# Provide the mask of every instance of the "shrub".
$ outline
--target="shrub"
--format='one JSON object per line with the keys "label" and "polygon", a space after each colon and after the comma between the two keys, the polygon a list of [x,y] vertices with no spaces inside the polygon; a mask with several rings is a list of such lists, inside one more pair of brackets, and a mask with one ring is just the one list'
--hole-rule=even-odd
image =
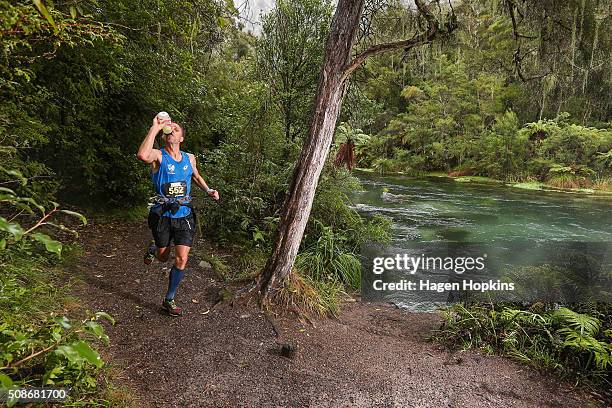
{"label": "shrub", "polygon": [[310,277],[318,282],[327,279],[336,279],[348,286],[355,289],[360,288],[361,276],[361,264],[354,254],[345,252],[343,245],[349,239],[341,234],[334,234],[331,228],[324,225],[316,220],[320,233],[318,239],[311,245],[298,254],[295,265],[297,269],[307,272]]}
{"label": "shrub", "polygon": [[[0,321],[0,385],[7,389],[26,385],[43,386],[53,385],[71,388],[68,403],[96,397],[101,389],[96,380],[104,363],[91,343],[96,342],[109,343],[99,319],[106,319],[113,323],[113,319],[105,313],[87,313],[86,318],[72,319],[54,312],[61,307],[67,293],[55,270],[58,260],[48,259],[38,252],[33,242],[23,240],[0,253],[0,266],[4,272],[0,276]],[[11,407],[15,401],[9,401]]]}
{"label": "shrub", "polygon": [[[105,313],[89,314],[85,319],[74,322],[53,312],[59,308],[64,297],[61,283],[53,281],[53,268],[62,255],[64,244],[49,235],[53,230],[78,235],[75,231],[57,221],[57,216],[62,214],[78,218],[86,225],[86,219],[81,214],[59,208],[57,203],[50,201],[50,207],[45,207],[31,197],[23,197],[8,187],[0,187],[0,202],[4,204],[0,218],[0,267],[3,272],[0,276],[0,322],[0,385],[7,389],[28,385],[55,385],[70,386],[72,400],[97,391],[96,377],[103,363],[97,351],[91,347],[90,342],[96,340],[108,343],[108,339],[97,319],[106,318],[112,322],[112,318]],[[28,185],[28,180],[18,171],[1,167],[4,173],[12,177],[11,184]],[[23,226],[17,221],[22,213],[28,215],[29,228]],[[56,258],[47,258],[44,251],[55,254]],[[12,406],[17,402],[11,399],[7,405]]]}
{"label": "shrub", "polygon": [[[527,308],[516,305],[475,303],[475,304],[456,304],[442,311],[444,322],[432,337],[453,347],[468,348],[479,348],[491,351],[496,350],[516,360],[540,368],[552,370],[565,377],[572,377],[579,381],[584,381],[605,388],[610,386],[612,378],[612,328],[609,321],[603,321],[592,312],[580,313],[565,307],[547,310],[544,304],[536,303]],[[591,310],[600,308],[607,309],[609,305],[591,305]],[[600,315],[609,316],[609,311],[605,310]],[[581,307],[588,310],[588,306]]]}
{"label": "shrub", "polygon": [[583,165],[576,165],[564,166],[553,164],[550,168],[548,172],[547,184],[560,188],[574,188],[589,187],[591,184],[589,177],[594,175],[594,171]]}

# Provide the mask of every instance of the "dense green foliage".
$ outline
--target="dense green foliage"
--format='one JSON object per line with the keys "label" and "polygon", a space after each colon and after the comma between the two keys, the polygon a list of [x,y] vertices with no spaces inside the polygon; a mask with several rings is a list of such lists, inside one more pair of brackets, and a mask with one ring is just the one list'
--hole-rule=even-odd
{"label": "dense green foliage", "polygon": [[559,373],[563,376],[594,384],[606,391],[612,384],[612,323],[608,304],[589,304],[575,307],[576,312],[567,308],[548,309],[541,303],[537,303],[526,309],[514,305],[494,304],[457,304],[443,311],[444,322],[434,337],[453,346],[465,349],[472,348],[481,348],[490,352],[499,351],[521,362]]}
{"label": "dense green foliage", "polygon": [[[145,204],[148,196],[152,194],[146,168],[134,155],[155,113],[165,109],[186,131],[184,150],[195,153],[206,182],[221,192],[221,203],[196,199],[203,214],[201,230],[222,245],[232,244],[233,250],[253,252],[246,257],[265,257],[270,246],[293,166],[306,132],[332,13],[330,2],[315,0],[280,2],[263,20],[260,38],[241,32],[233,3],[208,0],[127,3],[121,0],[99,3],[58,3],[46,9],[51,19],[29,2],[3,3],[3,44],[6,56],[2,78],[0,124],[7,137],[3,139],[3,152],[10,153],[5,172],[0,177],[17,194],[27,195],[48,205],[54,198],[94,208],[128,208]],[[350,265],[350,273],[336,268],[333,260],[321,263],[325,276],[355,288],[359,287],[356,252],[365,239],[385,239],[387,222],[377,219],[366,221],[347,205],[347,192],[355,186],[355,179],[328,166],[321,183],[303,245],[308,257],[321,239],[332,242],[336,254]],[[18,170],[29,182],[21,186],[8,171]],[[19,214],[16,219],[29,222],[27,214]]]}
{"label": "dense green foliage", "polygon": [[256,55],[259,77],[269,84],[270,97],[280,114],[286,143],[303,138],[308,127],[313,98],[323,60],[323,46],[329,33],[332,14],[331,2],[318,0],[304,0],[296,2],[281,0],[276,2],[274,9],[263,17],[261,37],[258,42]]}
{"label": "dense green foliage", "polygon": [[[466,0],[455,5],[459,28],[451,38],[403,54],[397,53],[370,60],[358,74],[352,88],[359,98],[350,99],[344,117],[353,127],[360,128],[372,136],[358,157],[358,165],[382,171],[401,171],[417,174],[433,171],[443,171],[452,175],[476,175],[514,181],[539,181],[562,187],[592,187],[609,189],[612,172],[608,157],[612,148],[612,132],[610,128],[610,43],[601,40],[610,37],[610,14],[604,3],[593,1],[542,2],[481,0]],[[416,23],[400,4],[381,13],[373,19],[374,35],[379,41],[399,38]],[[380,106],[378,114],[362,115],[367,106]]]}
{"label": "dense green foliage", "polygon": [[[222,263],[210,258],[224,279],[254,277],[268,254],[292,171],[308,125],[333,9],[329,0],[280,1],[263,19],[260,37],[243,32],[232,0],[58,1],[0,0],[0,134],[0,264],[1,268],[0,381],[4,387],[11,384],[71,384],[83,398],[95,390],[101,362],[88,340],[106,340],[95,314],[74,322],[55,314],[64,299],[54,269],[71,231],[61,217],[79,216],[62,210],[53,200],[125,211],[145,204],[152,192],[146,168],[134,155],[155,113],[165,110],[186,130],[184,150],[195,153],[205,181],[221,193],[221,203],[197,197],[202,231],[227,250],[241,253],[233,273]],[[466,0],[454,3],[460,27],[453,36],[418,48],[376,56],[354,73],[331,154],[354,142],[359,164],[384,172],[401,170],[415,174],[440,170],[454,174],[483,175],[508,180],[538,180],[560,187],[594,187],[608,190],[612,185],[612,132],[610,128],[610,13],[604,1]],[[592,317],[571,312],[478,308],[473,310],[457,308],[449,313],[445,336],[465,345],[499,348],[517,357],[567,372],[579,372],[595,381],[610,381],[602,372],[609,369],[609,313]],[[283,302],[307,304],[314,314],[337,313],[342,292],[360,286],[358,251],[364,241],[388,239],[389,221],[381,218],[364,219],[349,205],[348,192],[358,188],[355,178],[329,161],[324,170],[296,265],[297,271],[286,284]],[[385,8],[370,10],[363,20],[357,48],[410,36],[420,28],[415,14],[398,1]]]}
{"label": "dense green foliage", "polygon": [[[38,77],[51,70],[49,63],[65,50],[80,48],[86,50],[97,44],[107,43],[111,49],[121,37],[107,26],[84,17],[82,8],[68,10],[72,17],[38,3],[38,9],[28,2],[11,3],[3,1],[0,5],[3,55],[4,59],[0,69],[0,129],[2,135],[0,174],[0,269],[1,316],[0,333],[0,382],[3,388],[27,385],[39,386],[55,384],[74,387],[68,403],[85,406],[99,390],[97,382],[98,373],[103,364],[97,352],[89,343],[93,340],[107,341],[103,328],[97,321],[100,314],[90,316],[78,322],[55,313],[62,308],[67,295],[55,269],[64,246],[54,235],[76,235],[64,218],[75,216],[86,222],[82,215],[62,209],[53,200],[58,187],[64,181],[52,178],[53,160],[36,161],[59,128],[59,123],[45,119],[56,107],[53,87],[59,83],[38,82]],[[73,87],[74,94],[84,91]],[[69,68],[76,72],[78,67]]]}
{"label": "dense green foliage", "polygon": [[93,345],[99,342],[108,343],[108,338],[98,320],[104,317],[112,322],[112,318],[104,313],[91,313],[78,319],[64,316],[55,312],[62,309],[67,295],[61,274],[56,270],[63,265],[41,255],[31,241],[22,240],[11,248],[2,252],[0,256],[0,266],[3,272],[0,276],[0,346],[0,383],[3,388],[52,385],[72,388],[66,406],[89,406],[95,403],[104,403],[99,394],[105,384],[98,384],[100,369],[105,365]]}
{"label": "dense green foliage", "polygon": [[148,193],[145,168],[135,160],[134,153],[154,114],[163,109],[172,112],[175,119],[185,124],[193,146],[210,145],[218,128],[226,126],[224,114],[216,117],[211,110],[218,114],[224,107],[215,105],[216,75],[223,74],[223,68],[216,66],[211,54],[223,37],[234,6],[208,1],[144,2],[132,3],[117,1],[99,3],[80,3],[77,9],[62,3],[49,9],[54,21],[54,26],[39,13],[30,1],[20,1],[15,4],[4,2],[1,10],[3,26],[2,43],[6,58],[2,73],[1,93],[2,103],[1,122],[4,128],[10,128],[12,138],[2,143],[17,147],[21,156],[26,155],[30,166],[33,159],[58,175],[61,197],[69,200],[102,201],[114,205],[128,207],[145,199]]}
{"label": "dense green foliage", "polygon": [[[0,200],[3,204],[2,215],[11,214],[8,218],[0,217],[0,301],[0,384],[4,390],[16,387],[56,385],[72,387],[67,403],[81,406],[100,401],[96,394],[100,392],[97,382],[100,370],[104,364],[91,342],[96,340],[108,343],[103,327],[96,321],[101,317],[114,321],[107,313],[88,314],[85,319],[74,322],[67,317],[57,314],[67,300],[58,262],[63,253],[64,245],[50,235],[71,233],[78,236],[76,231],[67,226],[61,216],[77,217],[86,225],[86,220],[80,213],[59,209],[57,203],[51,202],[52,208],[46,208],[31,197],[22,197],[7,187],[0,187]],[[6,174],[16,178],[20,185],[27,186],[27,180],[16,170],[5,170]],[[26,228],[15,220],[22,213],[29,213],[32,225]],[[17,402],[10,398],[7,405],[12,406]],[[58,258],[47,258],[46,253],[54,254]]]}

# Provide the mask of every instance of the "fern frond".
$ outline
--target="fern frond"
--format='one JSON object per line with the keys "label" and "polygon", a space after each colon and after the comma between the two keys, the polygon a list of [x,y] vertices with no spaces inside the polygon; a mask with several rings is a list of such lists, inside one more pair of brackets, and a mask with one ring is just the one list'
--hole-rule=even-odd
{"label": "fern frond", "polygon": [[563,323],[580,332],[581,335],[586,335],[593,336],[597,334],[601,328],[601,324],[600,320],[592,316],[575,312],[567,308],[560,308],[553,313],[553,316],[558,322]]}

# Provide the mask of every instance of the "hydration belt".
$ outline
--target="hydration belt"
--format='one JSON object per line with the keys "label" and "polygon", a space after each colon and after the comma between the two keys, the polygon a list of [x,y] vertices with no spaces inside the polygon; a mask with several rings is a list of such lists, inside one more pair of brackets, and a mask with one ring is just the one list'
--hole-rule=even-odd
{"label": "hydration belt", "polygon": [[185,206],[191,209],[194,214],[194,209],[191,203],[191,197],[187,196],[179,198],[170,197],[166,197],[159,195],[153,198],[149,205],[150,210],[160,217],[164,214],[169,211],[173,214],[176,214],[179,210],[181,206]]}
{"label": "hydration belt", "polygon": [[191,202],[191,197],[187,196],[179,198],[169,197],[159,195],[152,198],[151,202],[149,204],[150,211],[158,216],[158,230],[161,223],[163,215],[164,214],[169,211],[173,214],[176,214],[179,210],[181,206],[185,206],[191,209],[191,214],[194,220],[194,229],[197,224],[197,214]]}

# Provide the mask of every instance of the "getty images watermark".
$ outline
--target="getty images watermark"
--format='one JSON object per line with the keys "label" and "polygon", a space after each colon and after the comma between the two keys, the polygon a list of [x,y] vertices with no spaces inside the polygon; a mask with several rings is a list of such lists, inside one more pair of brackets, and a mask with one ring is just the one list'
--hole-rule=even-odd
{"label": "getty images watermark", "polygon": [[[375,257],[373,260],[372,273],[379,276],[386,272],[392,271],[402,272],[415,275],[419,272],[438,271],[454,273],[460,276],[469,271],[483,272],[486,268],[485,262],[487,258],[487,254],[478,257],[466,256],[451,257],[429,256],[422,255],[417,257],[405,254],[397,254],[393,257]],[[495,282],[491,279],[485,282],[468,279],[463,279],[458,282],[436,282],[430,279],[401,279],[397,281],[387,282],[382,279],[373,279],[372,288],[377,291],[430,291],[441,293],[448,291],[478,291],[482,292],[493,291],[515,291],[515,282],[503,282],[498,278]]]}
{"label": "getty images watermark", "polygon": [[[393,257],[376,257],[373,261],[372,272],[376,275],[380,275],[387,271],[402,271],[414,275],[419,271],[436,271],[451,272],[459,275],[471,271],[484,271],[487,254],[478,257],[464,256],[453,257],[427,256],[423,254],[417,257],[406,254],[397,254]],[[441,293],[447,291],[477,291],[482,292],[503,290],[508,291],[514,291],[514,282],[503,282],[498,278],[495,282],[491,279],[485,282],[477,281],[470,279],[463,279],[459,282],[436,282],[430,279],[401,279],[396,282],[386,282],[382,279],[375,279],[372,283],[373,290],[388,291],[412,291],[423,290]]]}
{"label": "getty images watermark", "polygon": [[527,302],[537,301],[566,303],[596,301],[611,301],[612,287],[612,243],[564,242],[543,242],[462,243],[454,242],[403,242],[401,247],[367,244],[362,247],[362,301],[386,301],[398,304],[445,304],[468,300]]}

